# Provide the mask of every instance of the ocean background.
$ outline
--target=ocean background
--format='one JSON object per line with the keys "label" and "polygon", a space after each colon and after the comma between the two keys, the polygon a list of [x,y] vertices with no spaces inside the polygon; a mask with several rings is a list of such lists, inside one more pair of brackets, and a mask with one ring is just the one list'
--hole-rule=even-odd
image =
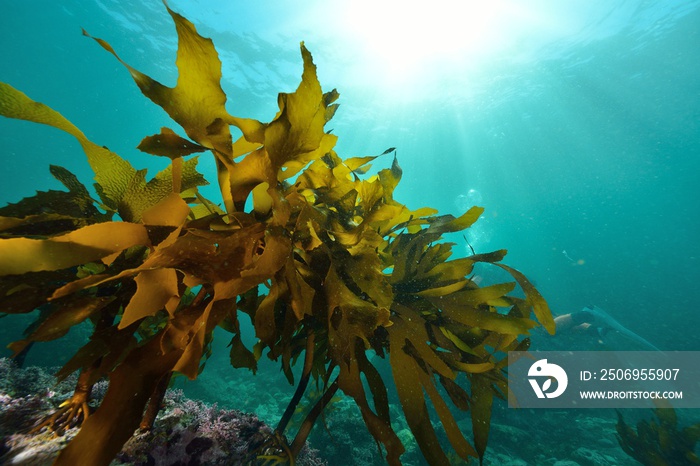
{"label": "ocean background", "polygon": [[[600,306],[627,328],[664,350],[700,351],[700,1],[555,0],[475,2],[471,1],[357,1],[253,2],[213,0],[169,0],[170,7],[192,21],[203,36],[212,38],[221,58],[229,113],[269,121],[277,110],[277,93],[294,91],[301,76],[300,41],[312,52],[324,90],[339,89],[341,107],[329,126],[340,137],[336,150],[341,157],[376,155],[394,146],[404,175],[394,197],[412,208],[427,206],[456,215],[476,204],[487,210],[466,236],[452,238],[460,255],[508,248],[505,262],[528,275],[558,315],[589,305]],[[142,96],[123,66],[80,31],[107,40],[127,63],[171,87],[176,82],[174,24],[160,1],[72,0],[0,0],[0,79],[62,113],[96,143],[103,144],[152,176],[166,163],[135,149],[142,138],[174,124],[161,109]],[[89,186],[93,175],[75,139],[53,128],[2,118],[0,122],[0,204],[15,202],[40,190],[63,188],[49,173],[49,163],[65,166]],[[257,377],[228,367],[227,339],[224,334],[214,342],[214,353],[200,379],[176,383],[190,395],[233,408],[252,410],[274,425],[292,391],[275,363],[263,365]],[[54,366],[65,363],[90,332],[78,328],[59,341],[34,345],[26,364]],[[10,354],[3,346],[17,338],[28,322],[25,315],[0,319],[1,357]],[[495,417],[501,428],[532,423],[532,413],[498,408]],[[579,412],[564,432],[572,449],[580,448],[588,414]],[[545,452],[560,449],[561,439],[544,431],[527,441]],[[213,160],[203,154],[198,170],[215,180]],[[570,349],[593,349],[598,342],[574,341]],[[615,412],[595,412],[596,419],[615,420]],[[551,341],[537,334],[533,342],[547,348]],[[610,343],[616,349],[632,349],[625,340]],[[499,280],[494,271],[482,270],[485,280]],[[683,413],[691,422],[700,422],[700,413]],[[515,437],[497,430],[490,446],[499,438]],[[216,189],[208,187],[204,195],[216,200]],[[318,427],[311,441],[325,442]],[[389,155],[374,167],[391,165]],[[511,457],[523,457],[514,444]]]}

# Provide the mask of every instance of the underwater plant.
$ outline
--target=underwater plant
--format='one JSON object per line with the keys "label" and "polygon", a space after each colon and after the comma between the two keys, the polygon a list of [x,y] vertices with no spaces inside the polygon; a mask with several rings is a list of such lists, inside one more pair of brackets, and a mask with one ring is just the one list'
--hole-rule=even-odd
{"label": "underwater plant", "polygon": [[[523,274],[501,263],[506,250],[452,259],[452,246],[442,235],[467,230],[484,210],[474,206],[458,218],[427,208],[411,210],[392,197],[402,173],[393,148],[378,156],[342,158],[333,150],[338,137],[323,129],[337,109],[338,91],[322,92],[310,51],[302,44],[303,74],[296,92],[278,94],[279,111],[269,123],[230,115],[225,106],[227,98],[220,86],[221,63],[211,40],[200,36],[192,23],[166,6],[178,31],[177,86],[167,87],[125,63],[105,40],[92,38],[126,67],[143,94],[161,107],[181,126],[189,140],[168,127],[141,140],[140,151],[170,158],[170,166],[149,180],[124,159],[90,140],[62,115],[6,84],[0,84],[0,115],[55,126],[78,139],[94,172],[96,200],[70,172],[55,165],[50,169],[69,191],[42,193],[0,209],[0,304],[3,313],[17,314],[43,309],[32,331],[10,346],[18,354],[34,342],[62,338],[72,326],[88,321],[94,324],[93,336],[58,373],[59,379],[80,370],[79,387],[64,411],[45,424],[56,430],[81,422],[80,432],[59,455],[56,465],[107,465],[138,428],[149,429],[174,372],[195,379],[205,362],[215,327],[231,332],[230,365],[254,371],[261,355],[277,360],[290,383],[294,383],[293,364],[304,360],[296,390],[273,435],[258,452],[261,461],[293,464],[318,417],[339,391],[356,402],[367,428],[391,465],[399,465],[404,448],[391,423],[386,381],[369,358],[368,351],[389,361],[400,404],[420,450],[430,464],[449,465],[430,418],[438,418],[456,455],[464,459],[483,457],[487,443],[493,398],[506,396],[506,351],[528,349],[528,331],[540,324],[553,333],[554,323],[546,302]],[[196,169],[197,153],[208,151],[215,157],[220,204],[204,198],[197,188],[208,182]],[[508,271],[516,281],[481,287],[469,278],[477,262],[489,263]],[[312,378],[322,393],[292,436],[289,423]],[[92,384],[107,376],[110,387],[94,413],[86,405]],[[238,312],[250,315],[258,341],[252,349],[242,343]],[[466,439],[453,416],[452,407],[467,412],[472,419],[473,443]],[[373,159],[394,155],[392,166],[366,177]],[[243,134],[234,141],[231,129]],[[513,295],[517,282],[523,294]]]}
{"label": "underwater plant", "polygon": [[654,414],[658,421],[653,420],[649,421],[644,420],[638,421],[636,431],[625,423],[622,415],[618,410],[617,438],[621,447],[628,455],[646,466],[700,465],[700,458],[695,451],[695,447],[700,439],[700,424],[695,424],[679,430],[677,416],[675,410],[670,407],[659,407],[654,410]]}

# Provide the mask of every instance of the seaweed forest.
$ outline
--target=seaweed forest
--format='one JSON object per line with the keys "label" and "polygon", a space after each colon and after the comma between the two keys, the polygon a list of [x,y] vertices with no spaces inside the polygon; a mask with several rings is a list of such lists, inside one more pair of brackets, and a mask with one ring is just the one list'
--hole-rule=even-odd
{"label": "seaweed forest", "polygon": [[[192,23],[166,6],[178,32],[177,84],[170,88],[126,64],[106,41],[87,35],[123,64],[143,94],[166,111],[180,129],[163,128],[142,140],[137,149],[152,156],[169,158],[168,167],[149,179],[125,159],[94,142],[57,111],[0,82],[0,115],[55,127],[77,138],[95,175],[92,190],[59,164],[48,167],[67,190],[43,191],[0,209],[0,314],[37,314],[36,322],[10,346],[18,360],[28,351],[41,351],[35,343],[63,338],[72,326],[91,324],[92,336],[57,373],[59,380],[79,372],[73,397],[39,426],[59,433],[77,424],[81,430],[59,455],[55,465],[108,465],[135,431],[151,427],[174,373],[195,379],[203,369],[216,327],[229,331],[231,368],[255,371],[261,356],[280,362],[281,371],[296,390],[274,433],[249,462],[292,464],[330,399],[341,394],[354,400],[368,429],[390,465],[400,465],[404,447],[391,424],[388,387],[394,387],[407,422],[424,457],[431,465],[449,465],[448,455],[482,459],[487,445],[493,397],[505,398],[507,351],[528,349],[528,332],[539,324],[552,333],[555,327],[547,303],[522,273],[501,263],[506,250],[453,257],[453,245],[442,237],[470,228],[484,210],[476,205],[460,216],[440,215],[432,208],[409,209],[392,196],[403,174],[393,148],[378,156],[343,158],[333,150],[338,137],[324,128],[338,108],[338,91],[322,92],[311,54],[302,43],[303,74],[295,92],[278,94],[279,112],[267,123],[230,114],[221,84],[221,63],[211,40],[200,36]],[[506,269],[514,281],[481,287],[471,279],[476,262]],[[311,382],[321,395],[300,424],[288,422]],[[256,345],[247,348],[240,335],[239,316],[247,313],[255,329]],[[97,410],[88,406],[92,385],[108,378],[108,390]],[[200,152],[215,157],[217,176],[206,177],[196,169]],[[471,417],[473,431],[465,436],[452,414],[460,409]],[[393,157],[392,165],[370,176],[369,167],[377,157]],[[218,184],[221,199],[206,199],[198,189],[209,182]],[[392,383],[371,362],[377,356],[390,362]],[[434,422],[440,422],[453,451],[440,445]]]}

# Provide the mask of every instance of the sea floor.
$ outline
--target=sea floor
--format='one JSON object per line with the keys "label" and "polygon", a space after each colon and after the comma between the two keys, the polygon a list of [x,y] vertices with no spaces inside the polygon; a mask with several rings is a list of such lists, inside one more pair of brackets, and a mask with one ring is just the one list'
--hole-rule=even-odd
{"label": "sea floor", "polygon": [[[182,390],[176,389],[168,392],[154,429],[148,433],[139,433],[127,443],[112,465],[224,465],[245,464],[247,455],[259,445],[265,433],[271,431],[263,418],[275,416],[284,406],[286,397],[259,398],[257,407],[264,416],[205,402],[187,397]],[[639,464],[623,452],[615,437],[616,413],[603,411],[512,410],[508,408],[497,408],[494,413],[484,466],[630,466]],[[57,384],[49,371],[35,367],[20,369],[7,359],[0,359],[0,464],[29,465],[50,465],[58,453],[77,432],[76,428],[67,430],[62,437],[45,430],[31,434],[26,433],[36,423],[49,414],[72,393],[75,381],[70,379]],[[360,466],[385,464],[352,402],[339,398],[331,406],[323,421],[316,427],[302,456],[296,463],[301,466],[334,465]],[[404,465],[425,465],[408,429],[399,425],[397,431],[408,451],[401,457]],[[99,399],[106,391],[106,381],[95,386],[95,398]],[[466,432],[470,428],[465,418],[460,424]],[[468,464],[455,457],[452,464]],[[240,398],[244,386],[239,385],[237,393]],[[393,407],[396,411],[396,419],[401,418],[397,407]]]}

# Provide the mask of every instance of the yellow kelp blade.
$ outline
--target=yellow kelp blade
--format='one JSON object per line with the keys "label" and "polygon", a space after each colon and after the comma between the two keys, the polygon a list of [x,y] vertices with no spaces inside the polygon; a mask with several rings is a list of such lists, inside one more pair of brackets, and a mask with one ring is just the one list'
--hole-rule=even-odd
{"label": "yellow kelp blade", "polygon": [[[62,130],[75,137],[81,145],[95,174],[95,180],[98,185],[98,191],[107,207],[117,211],[124,221],[140,222],[142,212],[157,203],[172,191],[172,169],[168,167],[146,183],[144,170],[135,170],[130,163],[111,151],[92,142],[74,125],[59,113],[44,104],[34,101],[20,91],[5,83],[0,83],[0,115],[48,125]],[[183,164],[182,187],[186,189],[206,184],[201,175],[195,170],[197,159],[190,159]]]}
{"label": "yellow kelp blade", "polygon": [[187,160],[178,159],[159,172],[151,179],[146,182],[144,177],[145,173],[139,172],[130,188],[125,194],[120,204],[120,215],[124,220],[135,222],[143,221],[142,217],[146,211],[157,206],[161,202],[168,198],[173,193],[174,185],[174,179],[178,181],[178,174],[172,169],[179,166],[179,188],[177,192],[189,190],[199,186],[207,185],[208,183],[196,169],[199,157],[195,156]]}
{"label": "yellow kelp blade", "polygon": [[365,156],[363,157],[352,157],[347,159],[343,161],[344,165],[356,175],[363,174],[372,166],[368,164],[379,156]]}
{"label": "yellow kelp blade", "polygon": [[[301,49],[304,66],[301,83],[295,92],[290,94],[279,94],[280,113],[277,118],[269,124],[265,130],[265,145],[271,161],[274,167],[279,168],[286,163],[296,160],[300,160],[305,163],[322,156],[331,149],[335,142],[335,136],[326,135],[323,128],[326,122],[326,110],[321,86],[317,78],[316,69],[311,55],[302,42]],[[327,140],[327,146],[324,151],[317,151],[324,136]]]}
{"label": "yellow kelp blade", "polygon": [[514,277],[525,293],[527,303],[532,306],[534,314],[542,326],[552,335],[555,333],[555,324],[550,310],[546,301],[539,292],[523,274],[517,270],[503,264],[493,264],[502,268],[510,273]]}
{"label": "yellow kelp blade", "polygon": [[[173,369],[187,376],[192,379],[196,378],[205,343],[205,338],[226,316],[234,308],[237,297],[245,293],[252,288],[272,278],[283,265],[291,250],[291,245],[287,239],[280,236],[275,236],[268,234],[265,238],[265,248],[261,255],[237,252],[233,255],[234,260],[227,261],[225,256],[222,266],[229,269],[231,264],[238,264],[240,274],[235,274],[228,278],[219,273],[209,282],[213,284],[214,295],[212,300],[198,319],[190,328],[196,331],[187,345],[182,356]],[[257,227],[239,230],[243,234],[253,239],[259,231]],[[225,239],[218,243],[222,250],[226,249]],[[242,244],[236,241],[237,246]]]}
{"label": "yellow kelp blade", "polygon": [[232,311],[231,316],[234,320],[235,327],[235,331],[229,345],[230,346],[229,359],[233,368],[249,368],[254,375],[257,370],[257,359],[253,352],[248,349],[242,341],[238,321],[236,317],[236,313]]}
{"label": "yellow kelp blade", "polygon": [[428,298],[435,306],[441,308],[442,316],[450,322],[455,322],[470,327],[476,327],[504,334],[527,334],[531,328],[536,327],[536,322],[527,318],[515,317],[485,309],[477,304],[488,302],[491,296],[501,296],[513,289],[514,284],[509,283],[471,290],[462,290],[444,297]]}
{"label": "yellow kelp blade", "polygon": [[92,142],[74,125],[59,113],[44,104],[34,101],[20,91],[5,83],[0,83],[0,114],[6,117],[25,120],[52,126],[62,130],[75,137],[81,145],[86,154],[90,165],[95,173],[95,180],[101,187],[106,196],[116,204],[124,195],[136,174],[136,170],[128,162],[109,150]]}
{"label": "yellow kelp blade", "polygon": [[387,328],[390,336],[398,341],[403,341],[410,342],[414,352],[414,356],[420,358],[423,363],[436,373],[448,379],[453,379],[457,376],[453,371],[430,345],[431,337],[428,333],[426,327],[422,322],[420,313],[410,307],[395,303],[392,309],[397,315],[392,320],[393,325]]}
{"label": "yellow kelp blade", "polygon": [[446,233],[461,231],[469,227],[476,222],[484,211],[484,208],[475,206],[471,208],[461,216],[456,218],[451,215],[446,215],[432,218],[430,222],[430,233],[436,232],[441,234]]}
{"label": "yellow kelp blade", "polygon": [[395,154],[391,168],[381,170],[378,175],[383,189],[383,199],[386,204],[393,200],[393,192],[401,179],[402,175],[402,171]]}
{"label": "yellow kelp blade", "polygon": [[470,375],[471,389],[471,395],[470,404],[472,416],[472,425],[474,440],[474,445],[479,457],[480,461],[483,461],[483,457],[486,450],[490,428],[491,414],[491,410],[494,392],[492,388],[492,382],[487,373],[483,374],[479,373]]}
{"label": "yellow kelp blade", "polygon": [[404,321],[399,317],[395,317],[393,326],[389,328],[390,361],[397,392],[406,420],[415,439],[428,464],[440,466],[449,466],[449,460],[440,446],[435,430],[431,423],[420,378],[419,371],[423,370],[414,359],[403,349],[408,346],[405,332],[396,330],[413,324]]}
{"label": "yellow kelp blade", "polygon": [[67,234],[43,240],[23,238],[0,239],[0,275],[21,274],[29,272],[58,270],[98,260],[133,246],[140,245],[145,246],[150,244],[147,230],[144,225],[121,222],[107,222],[84,227]]}
{"label": "yellow kelp blade", "polygon": [[231,139],[227,126],[222,126],[220,134],[208,134],[207,128],[217,120],[226,121],[229,116],[225,109],[226,96],[220,86],[221,72],[221,63],[211,40],[201,37],[192,23],[168,8],[169,12],[175,23],[178,35],[178,49],[176,63],[179,73],[177,85],[173,88],[168,87],[132,67],[120,58],[109,43],[101,39],[90,36],[85,30],[83,34],[91,38],[113,55],[126,67],[144,95],[160,106],[177,122],[184,128],[190,138],[199,144],[209,148],[216,148],[226,154],[231,153]]}
{"label": "yellow kelp blade", "polygon": [[155,155],[164,156],[173,159],[180,157],[207,150],[206,148],[181,137],[172,130],[166,127],[162,127],[160,133],[155,135],[149,136],[143,139],[137,148],[144,152]]}
{"label": "yellow kelp blade", "polygon": [[349,352],[354,352],[354,342],[355,338],[368,342],[378,327],[392,325],[389,319],[390,311],[386,308],[381,308],[368,301],[364,300],[351,291],[337,273],[337,266],[331,265],[324,280],[324,287],[331,324],[328,330],[328,342],[331,353],[336,360],[344,360],[349,356]]}
{"label": "yellow kelp blade", "polygon": [[143,318],[154,315],[164,307],[172,317],[180,300],[178,288],[178,282],[175,269],[167,268],[140,271],[135,280],[138,289],[126,307],[118,328],[122,329]]}
{"label": "yellow kelp blade", "polygon": [[17,354],[25,348],[30,342],[54,340],[63,336],[75,325],[79,324],[114,300],[114,297],[104,297],[80,296],[68,300],[65,305],[59,307],[40,323],[36,329],[25,339],[11,343],[8,347]]}
{"label": "yellow kelp blade", "polygon": [[241,162],[236,165],[234,170],[229,171],[230,177],[227,179],[230,185],[232,201],[242,210],[251,191],[257,186],[264,182],[268,183],[268,185],[276,186],[276,169],[272,166],[269,158],[264,148],[259,148],[246,156]]}
{"label": "yellow kelp blade", "polygon": [[444,429],[450,443],[458,455],[467,462],[470,457],[476,457],[477,453],[474,448],[466,439],[460,429],[449,407],[435,386],[433,377],[430,377],[425,371],[419,370],[417,372],[423,388],[428,395]]}
{"label": "yellow kelp blade", "polygon": [[[363,345],[356,340],[354,358],[351,359],[349,364],[342,364],[338,379],[338,383],[345,395],[353,398],[360,409],[361,414],[367,428],[379,446],[380,442],[385,448],[387,464],[391,466],[401,465],[400,457],[406,449],[391,426],[387,392],[384,382],[376,369],[367,359]],[[363,384],[362,375],[364,375],[373,398],[375,413],[371,408]]]}
{"label": "yellow kelp blade", "polygon": [[[176,63],[179,74],[176,86],[171,88],[164,85],[135,69],[122,60],[106,41],[91,36],[84,31],[85,35],[92,38],[106,50],[112,54],[126,67],[144,95],[163,108],[185,131],[190,138],[200,145],[213,150],[218,160],[217,167],[220,180],[227,180],[234,156],[229,124],[237,125],[249,141],[262,142],[264,125],[257,121],[233,117],[225,110],[226,96],[220,85],[221,73],[221,63],[211,40],[200,36],[192,23],[166,6],[175,24],[178,36],[178,47]],[[234,210],[229,187],[225,183],[220,186],[224,202],[229,213]]]}
{"label": "yellow kelp blade", "polygon": [[[204,350],[206,338],[224,317],[228,309],[232,308],[232,300],[214,300],[209,303],[203,311],[197,315],[196,319],[190,325],[188,329],[184,330],[180,328],[171,327],[170,329],[175,334],[170,338],[180,344],[184,344],[182,354],[176,363],[173,367],[173,371],[178,372],[186,376],[191,380],[195,380],[199,372],[200,364]],[[189,312],[191,308],[189,308],[184,312]]]}

